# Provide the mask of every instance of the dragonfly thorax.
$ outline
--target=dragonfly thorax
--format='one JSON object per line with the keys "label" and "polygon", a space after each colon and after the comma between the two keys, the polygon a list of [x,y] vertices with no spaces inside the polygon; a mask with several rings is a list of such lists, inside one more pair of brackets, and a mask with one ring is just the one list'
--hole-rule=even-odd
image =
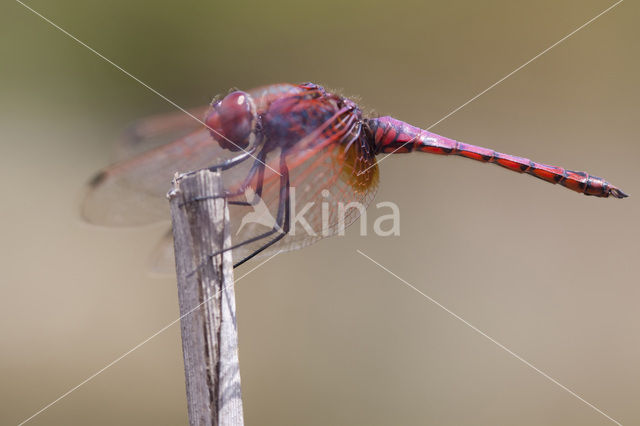
{"label": "dragonfly thorax", "polygon": [[[312,138],[320,140],[323,134],[338,126],[343,117],[339,116],[339,112],[344,110],[343,99],[335,95],[326,92],[320,88],[313,90],[308,89],[300,93],[279,99],[271,103],[267,111],[262,118],[262,123],[269,150],[274,149],[278,147],[285,150],[291,148],[300,142]],[[360,114],[357,108],[352,114]]]}

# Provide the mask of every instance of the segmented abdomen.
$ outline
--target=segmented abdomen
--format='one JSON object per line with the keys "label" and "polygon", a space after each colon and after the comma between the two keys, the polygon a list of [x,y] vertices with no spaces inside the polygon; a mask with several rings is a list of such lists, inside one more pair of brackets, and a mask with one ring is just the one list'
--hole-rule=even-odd
{"label": "segmented abdomen", "polygon": [[625,198],[626,194],[600,177],[590,175],[585,172],[568,170],[561,167],[551,166],[535,162],[525,158],[509,155],[485,148],[456,141],[418,128],[390,117],[381,117],[368,120],[368,125],[373,137],[376,148],[376,153],[406,153],[414,151],[419,151],[443,155],[457,155],[483,162],[494,163],[513,171],[521,173],[526,173],[551,183],[558,184],[577,192],[600,197],[606,197]]}

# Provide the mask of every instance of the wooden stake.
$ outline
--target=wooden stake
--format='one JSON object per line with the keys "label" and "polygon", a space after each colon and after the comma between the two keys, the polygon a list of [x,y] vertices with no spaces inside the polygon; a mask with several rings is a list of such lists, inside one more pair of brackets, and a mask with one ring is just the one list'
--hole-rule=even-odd
{"label": "wooden stake", "polygon": [[239,364],[237,352],[237,333],[234,290],[233,285],[233,262],[230,250],[212,258],[211,254],[231,245],[228,222],[229,214],[220,173],[204,170],[194,174],[174,179],[172,191],[168,195],[171,207],[181,321],[181,328],[189,419],[191,425],[232,426],[243,426]]}

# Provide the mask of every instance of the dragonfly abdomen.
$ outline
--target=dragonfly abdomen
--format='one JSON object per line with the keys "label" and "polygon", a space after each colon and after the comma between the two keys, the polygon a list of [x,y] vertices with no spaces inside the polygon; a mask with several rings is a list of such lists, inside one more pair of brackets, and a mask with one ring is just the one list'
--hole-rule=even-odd
{"label": "dragonfly abdomen", "polygon": [[[529,159],[502,153],[484,148],[462,143],[458,143],[458,148],[454,150],[450,153],[485,162],[494,163],[513,171],[521,173],[526,173],[550,183],[559,184],[574,191],[588,195],[603,197],[607,197],[611,195],[617,198],[622,198],[626,196],[623,192],[616,188],[600,177],[590,175],[586,172],[569,170],[560,167],[543,164],[535,162]],[[491,150],[491,154],[486,152]]]}
{"label": "dragonfly abdomen", "polygon": [[502,153],[486,148],[460,142],[429,132],[390,117],[381,117],[376,119],[369,120],[368,124],[373,137],[376,148],[376,153],[406,153],[414,151],[418,151],[441,155],[456,155],[482,162],[493,163],[513,171],[521,173],[526,173],[548,182],[561,185],[576,192],[601,197],[625,198],[626,194],[600,177],[590,175],[585,172],[568,170],[561,167],[547,165],[535,162],[529,159]]}

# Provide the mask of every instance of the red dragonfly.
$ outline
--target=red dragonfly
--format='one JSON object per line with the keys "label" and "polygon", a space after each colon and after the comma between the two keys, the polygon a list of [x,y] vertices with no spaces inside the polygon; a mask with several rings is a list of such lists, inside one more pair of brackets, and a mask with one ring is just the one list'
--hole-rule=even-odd
{"label": "red dragonfly", "polygon": [[[531,160],[460,142],[423,130],[388,116],[373,118],[366,118],[355,103],[312,83],[268,85],[246,92],[236,90],[193,113],[204,117],[201,123],[180,112],[149,118],[133,125],[120,146],[121,161],[100,172],[91,180],[82,210],[85,219],[93,223],[112,226],[138,225],[169,219],[166,195],[175,172],[190,172],[206,168],[221,171],[230,210],[234,257],[237,266],[256,255],[296,249],[337,233],[356,220],[360,213],[358,208],[340,212],[340,207],[356,201],[366,207],[375,194],[379,178],[376,156],[385,153],[405,153],[416,151],[445,155],[456,155],[479,161],[497,164],[515,172],[527,174],[586,195],[623,198],[628,195],[603,179],[586,173],[538,163]],[[292,200],[298,205],[312,204],[305,214],[306,220],[316,232],[293,232],[291,215]],[[258,204],[266,208],[275,220],[269,230],[260,220],[249,223],[240,220],[255,209]],[[164,246],[171,247],[170,232]]]}

